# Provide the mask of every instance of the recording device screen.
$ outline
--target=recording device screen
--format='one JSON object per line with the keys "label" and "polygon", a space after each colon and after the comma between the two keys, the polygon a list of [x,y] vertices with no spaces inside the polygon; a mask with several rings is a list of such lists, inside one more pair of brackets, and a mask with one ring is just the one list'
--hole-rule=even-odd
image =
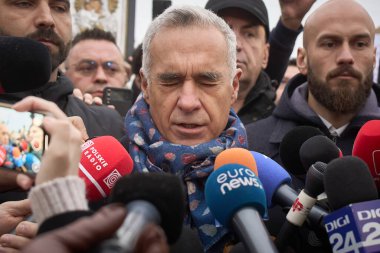
{"label": "recording device screen", "polygon": [[40,168],[40,163],[45,147],[48,142],[47,137],[41,125],[45,115],[34,112],[18,112],[11,108],[9,104],[0,103],[0,168],[26,173],[33,174],[37,173]]}

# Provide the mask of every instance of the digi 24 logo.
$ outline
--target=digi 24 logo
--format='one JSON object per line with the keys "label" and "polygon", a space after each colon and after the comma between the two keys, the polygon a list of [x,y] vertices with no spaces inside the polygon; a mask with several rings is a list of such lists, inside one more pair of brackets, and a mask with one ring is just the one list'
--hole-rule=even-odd
{"label": "digi 24 logo", "polygon": [[371,201],[354,204],[341,209],[332,214],[332,219],[327,217],[325,218],[329,220],[325,225],[326,230],[329,235],[329,239],[333,252],[345,253],[352,252],[364,253],[380,252],[380,209],[379,207],[380,201],[377,200]]}

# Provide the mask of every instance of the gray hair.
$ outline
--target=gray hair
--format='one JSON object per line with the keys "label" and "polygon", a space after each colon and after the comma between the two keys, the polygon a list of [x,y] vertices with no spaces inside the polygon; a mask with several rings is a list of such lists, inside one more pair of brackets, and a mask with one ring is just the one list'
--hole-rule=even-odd
{"label": "gray hair", "polygon": [[164,28],[171,28],[197,26],[203,28],[214,27],[224,35],[227,45],[227,58],[226,60],[229,66],[231,79],[233,79],[236,68],[236,36],[225,21],[212,12],[201,7],[186,5],[184,6],[174,6],[170,7],[152,21],[145,35],[143,42],[143,52],[142,67],[144,75],[145,75],[150,83],[149,77],[151,66],[152,66],[150,48],[152,41],[156,35]]}

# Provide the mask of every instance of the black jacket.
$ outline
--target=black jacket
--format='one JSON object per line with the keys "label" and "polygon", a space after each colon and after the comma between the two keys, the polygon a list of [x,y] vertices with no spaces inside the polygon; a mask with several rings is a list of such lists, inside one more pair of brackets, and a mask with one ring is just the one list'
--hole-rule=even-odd
{"label": "black jacket", "polygon": [[53,102],[57,104],[60,109],[68,116],[78,116],[82,118],[86,127],[88,135],[91,137],[105,135],[111,135],[117,138],[121,138],[125,133],[121,116],[116,111],[106,107],[107,106],[88,105],[71,94],[73,91],[73,86],[70,80],[63,75],[59,75],[57,81],[53,83],[49,83],[38,89],[31,91],[9,94],[0,94],[0,100],[2,101],[14,103],[29,95],[40,97]]}
{"label": "black jacket", "polygon": [[298,34],[302,31],[302,27],[296,31],[291,30],[287,28],[279,21],[276,26],[271,32],[269,38],[270,47],[268,65],[265,71],[261,71],[255,85],[249,92],[246,97],[243,106],[238,113],[239,117],[245,125],[270,116],[275,107],[274,101],[276,96],[275,90],[282,79],[288,65],[289,58],[292,52]]}

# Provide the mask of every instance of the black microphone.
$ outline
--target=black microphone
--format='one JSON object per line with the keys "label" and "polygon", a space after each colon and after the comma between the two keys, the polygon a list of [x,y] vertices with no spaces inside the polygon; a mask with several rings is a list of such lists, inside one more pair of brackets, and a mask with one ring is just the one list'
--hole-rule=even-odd
{"label": "black microphone", "polygon": [[300,156],[300,149],[303,143],[307,140],[314,136],[323,135],[323,134],[318,128],[309,126],[298,126],[293,129],[286,134],[280,144],[279,151],[280,158],[285,168],[290,172],[295,175],[304,175],[309,167],[304,167],[301,161]]}
{"label": "black microphone", "polygon": [[326,229],[333,252],[379,252],[380,244],[378,237],[380,226],[380,216],[379,212],[380,201],[376,199],[378,196],[377,189],[366,163],[357,157],[345,156],[345,157],[336,159],[329,163],[326,169],[324,181],[325,190],[330,206],[335,211],[331,213],[324,218],[325,229]]}
{"label": "black microphone", "polygon": [[317,135],[310,138],[304,142],[301,146],[299,153],[300,159],[302,164],[304,168],[310,168],[311,165],[317,162],[322,162],[327,164],[334,159],[343,156],[340,150],[333,141],[326,136],[321,135]]}
{"label": "black microphone", "polygon": [[326,169],[324,180],[324,186],[330,207],[334,210],[336,210],[349,204],[377,199],[377,190],[367,165],[359,158],[351,156],[345,156],[339,159],[335,159],[329,163]]}
{"label": "black microphone", "polygon": [[0,92],[13,93],[36,89],[44,85],[49,81],[52,70],[50,53],[47,47],[41,43],[28,38],[20,37],[0,36]]}
{"label": "black microphone", "polygon": [[122,178],[118,180],[113,189],[110,196],[110,201],[113,202],[126,204],[127,214],[123,224],[116,233],[116,237],[107,241],[101,245],[101,252],[133,252],[136,244],[146,224],[153,223],[160,225],[163,229],[166,235],[169,244],[175,243],[180,236],[184,217],[185,202],[184,191],[182,184],[177,176],[165,173],[136,173]]}
{"label": "black microphone", "polygon": [[298,196],[297,198],[288,212],[286,219],[280,231],[275,240],[275,243],[279,251],[283,251],[288,244],[290,239],[297,230],[302,226],[310,212],[317,200],[317,196],[324,191],[323,181],[324,173],[327,165],[322,162],[316,162],[315,164],[311,165],[306,175],[305,187]]}

